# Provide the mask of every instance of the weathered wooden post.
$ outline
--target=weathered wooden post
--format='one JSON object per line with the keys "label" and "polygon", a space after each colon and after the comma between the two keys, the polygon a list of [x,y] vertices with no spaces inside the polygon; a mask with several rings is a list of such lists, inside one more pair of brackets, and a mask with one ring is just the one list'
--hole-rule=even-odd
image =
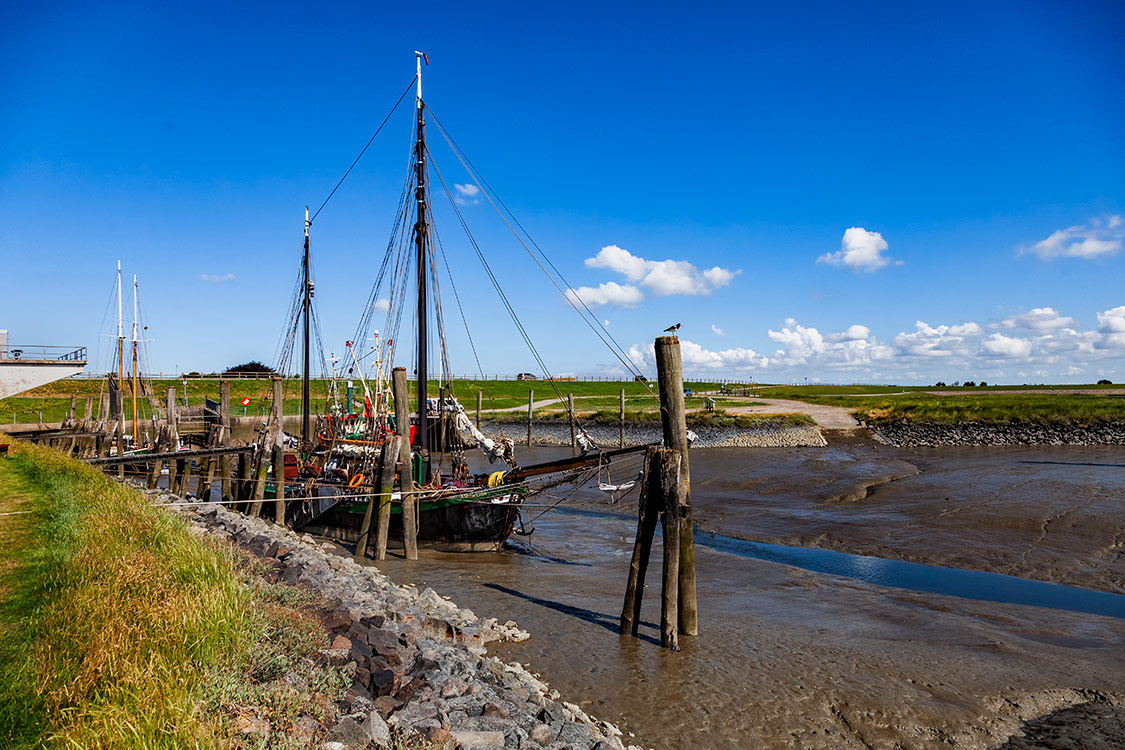
{"label": "weathered wooden post", "polygon": [[529,389],[527,420],[527,444],[529,447],[532,443],[533,421],[533,411],[534,393],[533,389]]}
{"label": "weathered wooden post", "polygon": [[[124,402],[124,390],[122,386],[118,391],[115,437],[116,447],[116,456],[121,457],[125,455],[124,430],[125,413]],[[119,479],[124,479],[125,473],[125,463],[119,463],[117,469],[117,475]]]}
{"label": "weathered wooden post", "polygon": [[92,420],[94,416],[93,413],[93,397],[86,397],[85,408],[85,416],[88,420]]}
{"label": "weathered wooden post", "polygon": [[376,523],[375,560],[384,560],[386,555],[387,538],[390,516],[390,505],[393,488],[395,460],[400,448],[399,443],[400,437],[396,435],[385,440],[381,451],[377,473],[373,482],[372,490],[361,527],[354,555],[355,559],[360,560],[365,558],[373,517]]}
{"label": "weathered wooden post", "polygon": [[[157,487],[163,462],[159,460],[151,462],[147,484],[148,489],[153,489]],[[153,452],[161,452],[161,447],[167,448],[166,430],[162,429],[160,433],[155,440],[153,446]]]}
{"label": "weathered wooden post", "polygon": [[571,440],[571,446],[572,448],[577,446],[576,433],[576,427],[573,400],[573,393],[568,393],[568,410],[570,426]]}
{"label": "weathered wooden post", "polygon": [[250,499],[251,491],[252,461],[252,453],[248,452],[243,452],[238,454],[238,478],[235,491],[239,502],[238,509],[242,512],[246,513],[249,509],[246,503]]}
{"label": "weathered wooden post", "polygon": [[285,448],[281,445],[274,445],[272,455],[272,466],[274,482],[274,497],[275,501],[274,508],[275,523],[279,525],[285,525],[285,501],[284,497],[285,487]]}
{"label": "weathered wooden post", "polygon": [[[678,472],[680,487],[676,494],[679,499],[678,526],[679,533],[678,548],[679,558],[678,583],[679,592],[678,621],[679,634],[698,635],[698,623],[694,558],[694,545],[690,493],[690,476],[680,343],[677,336],[663,336],[656,339],[655,348],[664,443],[667,448],[679,451],[681,458]],[[666,537],[665,542],[666,549],[670,543]]]}
{"label": "weathered wooden post", "polygon": [[[231,432],[230,405],[230,380],[220,380],[220,422],[222,430],[220,446],[225,447],[230,444]],[[221,499],[228,502],[234,500],[234,494],[232,486],[231,456],[225,455],[220,458],[221,490]]]}
{"label": "weathered wooden post", "polygon": [[175,387],[169,387],[167,391],[166,412],[167,424],[168,422],[170,446],[168,450],[173,451],[178,450],[178,427],[176,415],[176,391]]}
{"label": "weathered wooden post", "polygon": [[625,445],[625,390],[623,387],[620,391],[620,419],[619,417],[620,425],[619,447],[623,448]]}
{"label": "weathered wooden post", "polygon": [[664,448],[657,451],[656,474],[654,479],[659,489],[658,495],[663,499],[662,527],[663,571],[661,598],[661,645],[678,651],[678,626],[680,602],[679,577],[680,569],[680,514],[682,486],[681,480],[682,456],[677,450]]}
{"label": "weathered wooden post", "polygon": [[284,440],[283,422],[284,410],[283,379],[276,374],[273,378],[272,411],[274,423],[274,431],[271,433],[272,437],[272,445],[284,446]]}
{"label": "weathered wooden post", "polygon": [[71,421],[75,420],[76,416],[77,406],[77,396],[71,396],[68,410],[67,421]]}
{"label": "weathered wooden post", "polygon": [[655,529],[660,510],[653,501],[657,494],[650,490],[650,480],[655,475],[654,466],[655,448],[647,448],[645,454],[643,463],[644,471],[638,504],[638,524],[623,607],[620,622],[620,634],[637,635],[641,612],[646,573]]}
{"label": "weathered wooden post", "polygon": [[[404,551],[407,560],[418,560],[417,543],[417,496],[414,490],[413,470],[410,453],[409,436],[409,404],[408,400],[405,368],[399,367],[392,371],[392,386],[398,434],[405,438],[400,444],[400,459],[402,463],[400,478],[400,494],[402,506],[402,515]],[[424,409],[426,404],[420,403],[419,408]]]}
{"label": "weathered wooden post", "polygon": [[482,401],[483,395],[481,390],[478,390],[476,400],[476,426],[479,430],[481,421]]}
{"label": "weathered wooden post", "polygon": [[267,440],[266,443],[258,446],[255,452],[254,477],[253,492],[248,514],[253,517],[260,517],[265,495],[265,486],[267,463],[265,457],[269,450]]}

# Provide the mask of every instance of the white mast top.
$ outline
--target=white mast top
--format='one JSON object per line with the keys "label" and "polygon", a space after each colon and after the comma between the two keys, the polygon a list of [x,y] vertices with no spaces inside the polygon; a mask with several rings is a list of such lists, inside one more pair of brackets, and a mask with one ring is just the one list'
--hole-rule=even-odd
{"label": "white mast top", "polygon": [[118,338],[123,339],[122,300],[121,275],[121,263],[119,259],[117,262],[117,290],[118,312]]}
{"label": "white mast top", "polygon": [[423,53],[419,51],[415,51],[416,59],[416,69],[417,87],[416,106],[421,109],[422,106],[422,63]]}
{"label": "white mast top", "polygon": [[138,340],[137,336],[138,334],[138,309],[137,286],[137,277],[134,273],[134,318],[132,328],[132,341],[136,344]]}
{"label": "white mast top", "polygon": [[309,208],[310,207],[306,206],[305,211],[305,237],[308,238],[309,234],[310,223],[309,218]]}

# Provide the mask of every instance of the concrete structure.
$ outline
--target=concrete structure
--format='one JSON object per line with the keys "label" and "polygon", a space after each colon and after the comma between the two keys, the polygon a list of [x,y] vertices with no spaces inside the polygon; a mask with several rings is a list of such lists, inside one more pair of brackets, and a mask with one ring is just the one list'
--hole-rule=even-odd
{"label": "concrete structure", "polygon": [[86,348],[80,347],[24,346],[9,344],[8,330],[0,330],[0,398],[7,398],[51,382],[82,373],[86,364]]}

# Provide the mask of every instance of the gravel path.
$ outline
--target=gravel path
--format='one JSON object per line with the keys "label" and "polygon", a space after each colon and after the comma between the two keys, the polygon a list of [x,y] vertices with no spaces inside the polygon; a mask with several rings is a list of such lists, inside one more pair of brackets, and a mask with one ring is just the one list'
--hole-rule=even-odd
{"label": "gravel path", "polygon": [[[797,413],[806,414],[813,418],[818,426],[826,429],[841,430],[855,429],[859,427],[858,423],[845,408],[839,407],[813,404],[797,401],[762,398],[763,406],[736,406],[723,409],[728,413],[739,415],[790,413]],[[720,398],[717,403],[723,404]]]}

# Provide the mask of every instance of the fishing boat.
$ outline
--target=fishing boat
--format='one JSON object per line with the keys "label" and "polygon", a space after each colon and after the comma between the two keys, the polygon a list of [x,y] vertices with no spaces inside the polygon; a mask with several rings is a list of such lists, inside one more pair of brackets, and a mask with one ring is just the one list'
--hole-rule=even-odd
{"label": "fishing boat", "polygon": [[[433,228],[430,173],[432,157],[426,143],[427,108],[422,97],[423,53],[416,53],[414,140],[411,159],[390,241],[356,332],[344,349],[348,391],[342,404],[333,361],[333,384],[316,427],[311,424],[309,377],[310,315],[315,322],[309,252],[311,220],[306,207],[304,249],[298,297],[292,301],[287,352],[294,352],[297,327],[303,327],[301,459],[287,471],[287,523],[300,530],[347,541],[356,541],[375,492],[375,475],[383,450],[401,451],[394,462],[397,488],[391,495],[390,539],[404,537],[404,520],[415,514],[417,544],[443,550],[462,551],[498,550],[516,529],[525,501],[552,484],[589,479],[616,457],[644,449],[599,450],[580,425],[577,439],[583,454],[547,463],[520,465],[510,440],[489,437],[469,418],[457,398],[446,349],[436,259],[446,256]],[[414,400],[409,410],[404,367],[396,384],[391,366],[399,349],[398,327],[408,312],[413,316],[414,342],[409,352],[415,364]],[[485,270],[548,381],[554,383],[471,234],[436,164],[433,169]],[[470,471],[466,452],[478,447],[491,465],[486,471]],[[433,316],[440,348],[437,371],[432,373],[429,323]],[[375,312],[386,312],[384,335],[370,331]],[[363,398],[352,398],[352,379],[359,379]],[[445,262],[458,307],[456,281]],[[441,131],[462,164],[466,164],[445,132]],[[439,382],[436,399],[431,389],[433,377]],[[396,435],[409,436],[404,450]],[[414,295],[407,294],[412,281]]]}

